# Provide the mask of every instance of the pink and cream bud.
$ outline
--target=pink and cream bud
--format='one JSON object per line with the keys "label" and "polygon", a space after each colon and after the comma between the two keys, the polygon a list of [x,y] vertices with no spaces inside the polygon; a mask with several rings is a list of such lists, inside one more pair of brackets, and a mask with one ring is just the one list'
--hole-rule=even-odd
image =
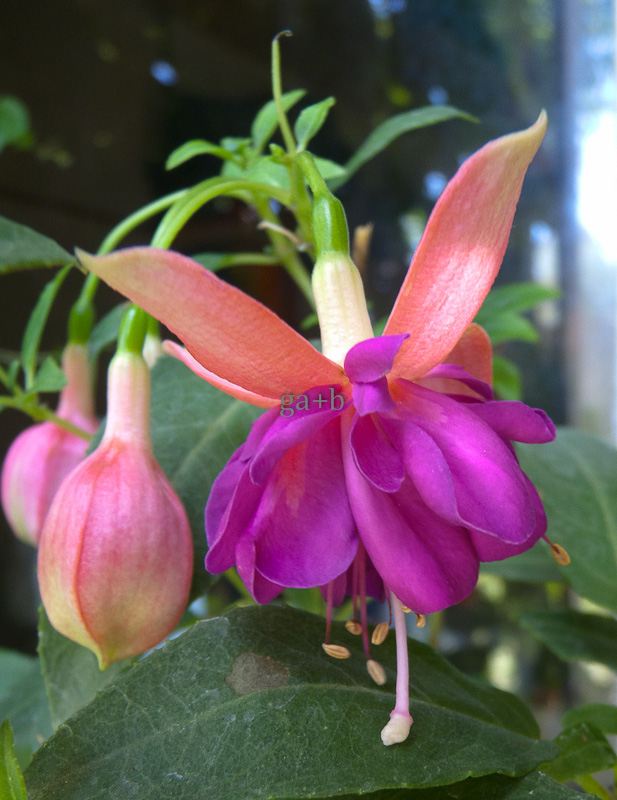
{"label": "pink and cream bud", "polygon": [[[1,487],[2,508],[8,521],[17,537],[34,546],[38,543],[46,516],[52,501],[62,481],[84,458],[88,445],[88,439],[61,427],[53,422],[45,422],[29,427],[18,436],[9,449],[2,468]],[[73,424],[88,434],[94,433],[98,426],[93,407],[91,371],[85,345],[69,344],[63,353],[62,366],[68,381],[61,393],[57,416]]]}
{"label": "pink and cream bud", "polygon": [[122,351],[115,355],[109,367],[108,412],[105,434],[98,448],[64,480],[50,509],[40,541],[38,571],[41,596],[50,621],[62,634],[94,651],[102,669],[117,660],[134,656],[156,645],[175,628],[187,604],[193,565],[192,537],[184,508],[154,457],[151,444],[149,415],[150,379],[148,367],[138,353]]}

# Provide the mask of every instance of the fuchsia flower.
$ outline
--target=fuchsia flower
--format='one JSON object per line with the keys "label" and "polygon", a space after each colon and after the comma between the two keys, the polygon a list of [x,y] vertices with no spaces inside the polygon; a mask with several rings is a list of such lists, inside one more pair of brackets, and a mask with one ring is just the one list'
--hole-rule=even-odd
{"label": "fuchsia flower", "polygon": [[[45,422],[29,427],[18,436],[9,449],[2,468],[1,487],[2,508],[8,521],[17,537],[30,544],[36,545],[40,537],[44,521],[54,496],[61,482],[85,456],[89,444],[88,440],[59,426],[53,422]],[[62,367],[67,379],[67,384],[61,392],[57,416],[72,423],[90,435],[98,429],[98,421],[94,415],[91,371],[86,348],[79,344],[69,344],[63,352]]]}
{"label": "fuchsia flower", "polygon": [[152,454],[149,419],[150,383],[149,371],[142,357],[132,352],[117,352],[109,367],[108,412],[104,436],[99,446],[63,481],[50,508],[39,543],[38,576],[42,600],[52,625],[66,636],[95,652],[102,668],[119,659],[137,655],[157,644],[176,627],[188,601],[193,561],[192,537],[184,508]]}
{"label": "fuchsia flower", "polygon": [[[206,509],[207,569],[217,573],[235,565],[256,601],[266,603],[287,587],[323,587],[329,610],[348,593],[359,599],[366,654],[370,658],[366,624],[366,596],[389,595],[397,632],[398,655],[397,704],[381,736],[386,745],[405,740],[410,727],[404,606],[423,615],[464,600],[476,586],[479,562],[506,558],[528,549],[546,532],[546,519],[537,493],[518,465],[511,441],[546,442],[554,438],[554,427],[544,413],[519,403],[494,401],[491,390],[491,347],[485,332],[471,323],[500,268],[525,172],[544,136],[545,114],[528,130],[494,140],[465,162],[442,194],[429,221],[382,337],[373,338],[359,274],[344,252],[321,252],[312,276],[322,336],[323,356],[265,307],[182,255],[140,247],[99,258],[82,255],[83,264],[173,330],[188,349],[167,342],[167,349],[202,377],[235,397],[267,409],[214,484]],[[369,672],[381,684],[384,670],[369,659]],[[326,652],[343,657],[346,649],[325,644]]]}

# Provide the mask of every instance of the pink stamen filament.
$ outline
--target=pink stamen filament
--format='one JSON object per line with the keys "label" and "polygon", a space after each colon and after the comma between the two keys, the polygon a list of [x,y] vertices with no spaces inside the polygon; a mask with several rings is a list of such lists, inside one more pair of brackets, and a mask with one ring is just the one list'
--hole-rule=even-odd
{"label": "pink stamen filament", "polygon": [[356,558],[359,562],[360,605],[361,619],[362,635],[364,651],[366,659],[370,660],[370,649],[368,631],[366,593],[366,570],[365,549],[360,542]]}

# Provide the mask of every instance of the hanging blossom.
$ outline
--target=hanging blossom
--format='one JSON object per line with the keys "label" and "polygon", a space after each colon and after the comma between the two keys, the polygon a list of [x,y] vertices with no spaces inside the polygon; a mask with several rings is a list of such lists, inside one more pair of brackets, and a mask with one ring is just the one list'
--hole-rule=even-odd
{"label": "hanging blossom", "polygon": [[[545,535],[546,520],[538,493],[519,467],[511,441],[544,442],[554,439],[554,426],[544,413],[518,402],[494,401],[491,390],[491,346],[486,333],[471,322],[491,286],[502,261],[524,175],[545,133],[545,114],[527,130],[492,141],[464,163],[437,202],[382,336],[373,338],[360,275],[344,250],[320,246],[312,279],[322,335],[323,355],[267,308],[181,254],[139,247],[99,258],[80,253],[82,264],[176,332],[186,347],[166,342],[167,352],[183,360],[197,375],[237,398],[269,410],[257,420],[246,442],[237,450],[215,482],[206,508],[207,568],[216,574],[234,565],[257,603],[267,603],[287,587],[321,587],[327,600],[328,618],[325,651],[335,657],[348,657],[349,650],[328,640],[332,608],[350,593],[358,610],[347,629],[363,636],[369,674],[381,685],[386,672],[370,655],[366,617],[366,596],[389,598],[397,639],[396,705],[381,737],[387,745],[405,740],[410,728],[405,611],[414,610],[421,625],[423,616],[459,602],[469,595],[477,582],[479,562],[499,560],[523,552]],[[384,641],[387,622],[374,629],[372,643]]]}

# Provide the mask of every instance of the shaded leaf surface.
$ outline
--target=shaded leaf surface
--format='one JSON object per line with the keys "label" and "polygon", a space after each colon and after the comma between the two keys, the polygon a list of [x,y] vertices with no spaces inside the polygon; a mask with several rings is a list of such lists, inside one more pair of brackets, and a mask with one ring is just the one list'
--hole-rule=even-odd
{"label": "shaded leaf surface", "polygon": [[191,526],[195,547],[193,595],[201,593],[208,585],[210,578],[203,567],[207,547],[204,526],[204,509],[213,482],[232,454],[245,440],[252,424],[260,411],[217,390],[195,375],[179,361],[164,355],[158,361],[152,373],[151,426],[155,456],[185,506]]}
{"label": "shaded leaf surface", "polygon": [[388,686],[378,688],[367,675],[359,640],[335,624],[334,639],[350,646],[352,658],[345,661],[330,661],[321,650],[324,620],[281,606],[238,608],[225,616],[198,624],[123,674],[66,723],[37,754],[25,777],[30,800],[80,800],[112,797],[247,800],[254,798],[301,798],[376,791],[384,788],[441,785],[499,771],[513,775],[525,774],[557,753],[554,744],[531,739],[521,733],[537,731],[528,709],[514,697],[467,679],[424,645],[411,641],[412,685],[412,713],[415,720],[409,740],[402,745],[384,749],[378,736],[394,704],[394,642],[389,640],[379,648],[379,657],[388,672]]}
{"label": "shaded leaf surface", "polygon": [[564,714],[562,721],[563,727],[569,727],[584,722],[592,725],[599,730],[606,734],[617,734],[617,707],[600,703],[587,703],[570,710]]}
{"label": "shaded leaf surface", "polygon": [[617,671],[617,621],[611,618],[569,610],[563,611],[533,611],[522,614],[517,620],[563,661],[582,660],[600,662]]}
{"label": "shaded leaf surface", "polygon": [[0,216],[0,274],[23,269],[41,267],[51,267],[74,263],[76,259],[51,239],[25,226]]}
{"label": "shaded leaf surface", "polygon": [[541,540],[529,550],[519,555],[501,561],[484,563],[480,566],[482,571],[512,580],[536,583],[544,583],[552,581],[565,582],[565,578],[558,568],[548,545]]}
{"label": "shaded leaf surface", "polygon": [[[500,775],[492,775],[476,779],[471,779],[451,785],[421,790],[386,790],[363,796],[363,800],[535,800],[593,800],[594,796],[563,786],[544,774],[537,772],[521,778],[510,778]],[[337,796],[337,800],[360,800],[358,795]]]}
{"label": "shaded leaf surface", "polygon": [[579,594],[617,613],[617,479],[617,450],[593,437],[572,429],[560,428],[555,441],[541,446],[533,445],[518,445],[517,450],[523,470],[527,473],[539,491],[547,512],[549,537],[566,548],[571,558],[571,564],[558,570]]}
{"label": "shaded leaf surface", "polygon": [[99,669],[96,657],[89,649],[73,642],[56,631],[51,625],[42,607],[39,612],[39,637],[38,650],[49,703],[52,724],[54,728],[91,700],[97,691],[110,682],[130,664],[132,660],[125,660],[114,663],[103,672]]}
{"label": "shaded leaf surface", "polygon": [[574,780],[579,776],[583,776],[604,770],[612,768],[615,763],[615,754],[611,746],[603,734],[592,726],[582,723],[566,729],[559,734],[554,741],[560,747],[561,753],[554,759],[541,766],[541,771],[560,782]]}
{"label": "shaded leaf surface", "polygon": [[23,769],[30,760],[32,754],[51,733],[52,729],[45,689],[38,659],[3,650],[0,653],[0,719],[9,719],[14,730],[15,752],[19,763]]}

